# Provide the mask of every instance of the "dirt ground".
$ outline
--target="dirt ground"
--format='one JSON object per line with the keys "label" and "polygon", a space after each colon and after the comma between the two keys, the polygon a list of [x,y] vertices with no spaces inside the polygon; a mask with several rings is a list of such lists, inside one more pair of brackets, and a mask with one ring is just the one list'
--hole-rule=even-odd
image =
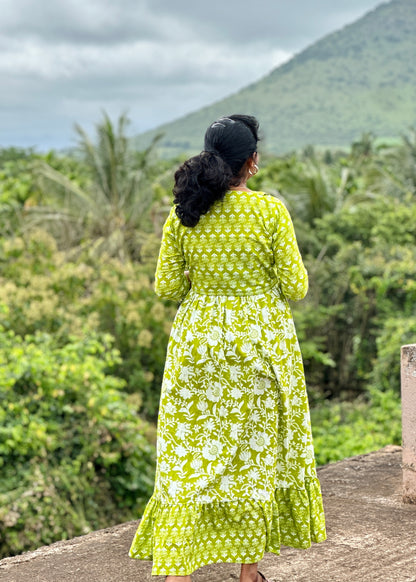
{"label": "dirt ground", "polygon": [[[416,505],[402,504],[402,484],[401,447],[390,446],[372,453],[351,458],[319,468],[318,473],[322,487],[327,524],[328,540],[307,550],[282,548],[282,555],[266,554],[259,568],[272,582],[416,582]],[[151,577],[151,563],[133,560],[128,557],[128,550],[138,523],[133,521],[66,541],[60,542],[17,556],[0,560],[0,582],[163,582],[164,577]],[[217,564],[203,567],[193,575],[193,582],[235,582],[239,576],[239,566],[232,564]]]}

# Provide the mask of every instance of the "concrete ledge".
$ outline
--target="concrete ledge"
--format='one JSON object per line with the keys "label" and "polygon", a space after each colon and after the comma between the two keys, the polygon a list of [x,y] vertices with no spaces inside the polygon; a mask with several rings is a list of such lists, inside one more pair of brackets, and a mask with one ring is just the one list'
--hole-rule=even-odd
{"label": "concrete ledge", "polygon": [[403,502],[416,504],[416,344],[401,346],[401,389],[402,411],[403,477]]}
{"label": "concrete ledge", "polygon": [[[281,556],[266,554],[259,567],[273,582],[416,582],[416,505],[402,504],[402,486],[401,447],[390,446],[372,453],[351,458],[319,468],[318,472],[323,492],[327,523],[328,540],[307,550],[283,548]],[[0,561],[0,581],[5,582],[130,582],[162,581],[165,577],[150,577],[151,563],[132,560],[126,555],[138,523],[133,521],[66,541],[62,541],[42,548]],[[203,567],[193,575],[193,582],[236,582],[240,566],[232,564],[217,564]]]}

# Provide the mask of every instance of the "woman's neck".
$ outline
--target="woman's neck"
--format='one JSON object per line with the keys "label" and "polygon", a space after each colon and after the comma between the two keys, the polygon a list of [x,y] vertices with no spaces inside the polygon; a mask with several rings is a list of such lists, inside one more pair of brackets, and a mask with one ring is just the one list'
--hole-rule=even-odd
{"label": "woman's neck", "polygon": [[236,186],[234,186],[229,190],[242,191],[246,191],[250,192],[253,191],[249,188],[248,187],[245,181],[243,182],[239,182],[241,183]]}

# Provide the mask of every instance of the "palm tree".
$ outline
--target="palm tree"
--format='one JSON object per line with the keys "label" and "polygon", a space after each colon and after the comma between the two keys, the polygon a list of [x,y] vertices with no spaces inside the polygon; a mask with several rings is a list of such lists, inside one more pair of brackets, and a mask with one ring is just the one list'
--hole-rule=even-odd
{"label": "palm tree", "polygon": [[392,148],[387,153],[383,164],[380,169],[381,177],[381,187],[392,195],[404,199],[408,199],[412,204],[414,201],[414,197],[416,193],[416,128],[411,128],[408,133],[402,136],[402,143],[398,146]]}
{"label": "palm tree", "polygon": [[302,162],[296,157],[289,159],[285,165],[280,168],[278,179],[279,192],[283,198],[287,200],[294,214],[312,226],[315,219],[333,209],[336,203],[336,194],[333,175],[330,168],[327,167],[316,158],[308,156]]}
{"label": "palm tree", "polygon": [[36,167],[36,172],[44,197],[44,204],[26,209],[31,224],[40,222],[51,230],[62,248],[88,249],[95,254],[104,252],[124,260],[128,258],[139,259],[141,247],[152,229],[149,213],[153,200],[152,190],[148,175],[151,154],[160,136],[155,138],[148,149],[143,152],[138,152],[133,149],[131,141],[125,133],[130,121],[124,113],[120,116],[115,126],[108,115],[104,113],[103,120],[96,126],[96,138],[94,142],[79,124],[75,126],[79,139],[77,152],[87,168],[90,179],[85,187],[81,185],[44,161],[39,162]]}

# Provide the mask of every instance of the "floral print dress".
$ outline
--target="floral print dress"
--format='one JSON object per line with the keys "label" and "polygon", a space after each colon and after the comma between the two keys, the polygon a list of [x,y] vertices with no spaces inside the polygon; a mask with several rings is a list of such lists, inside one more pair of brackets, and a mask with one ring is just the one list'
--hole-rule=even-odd
{"label": "floral print dress", "polygon": [[[303,549],[326,538],[321,492],[316,473],[308,404],[301,356],[288,300],[301,300],[307,292],[308,278],[299,252],[291,219],[283,203],[274,197],[261,192],[229,191],[191,228],[181,225],[173,207],[165,224],[156,274],[155,288],[158,295],[181,302],[174,321],[168,346],[160,403],[157,437],[157,466],[154,492],[148,503],[130,548],[130,558],[153,561],[152,575],[188,575],[203,565],[219,562],[252,563],[259,561],[267,551],[279,554],[281,544]],[[192,287],[184,274],[189,269]]]}

